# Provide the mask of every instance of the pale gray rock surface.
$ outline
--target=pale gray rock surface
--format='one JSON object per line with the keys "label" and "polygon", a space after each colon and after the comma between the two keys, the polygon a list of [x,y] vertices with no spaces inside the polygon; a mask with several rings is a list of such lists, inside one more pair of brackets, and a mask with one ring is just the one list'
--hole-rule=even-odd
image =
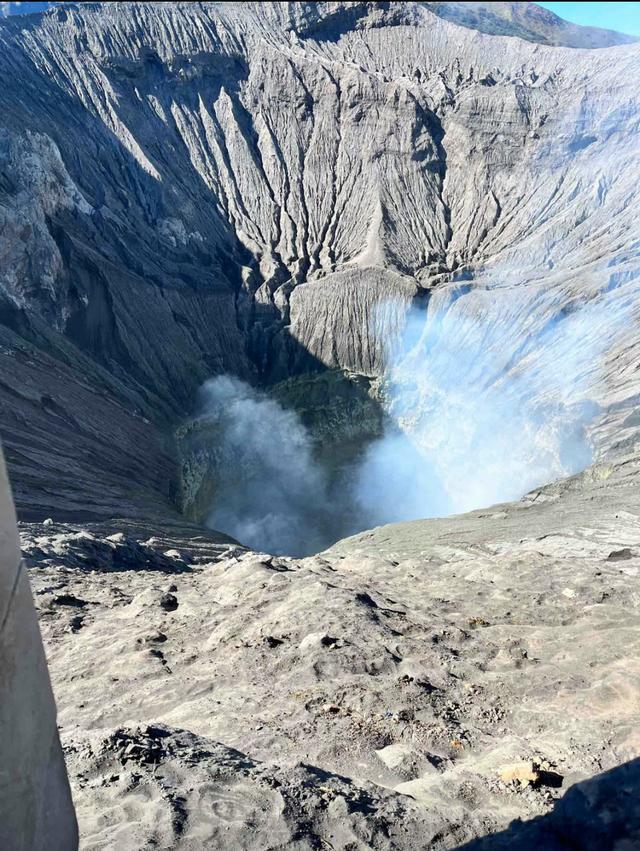
{"label": "pale gray rock surface", "polygon": [[[450,290],[467,315],[478,309],[477,291],[498,302],[503,295],[544,325],[598,294],[637,301],[638,89],[640,46],[631,43],[594,50],[541,44],[592,44],[583,29],[578,43],[567,38],[568,29],[533,4],[495,4],[473,12],[494,35],[454,23],[459,4],[375,3],[118,3],[62,7],[0,23],[0,146],[2,251],[0,255],[3,436],[10,469],[16,471],[18,508],[28,518],[124,515],[158,516],[179,502],[179,472],[170,432],[193,412],[196,389],[212,375],[228,372],[257,381],[274,382],[330,367],[379,376],[383,359],[380,344],[367,337],[373,314],[382,318],[385,339],[392,338],[413,295]],[[611,433],[626,419],[638,391],[632,369],[637,359],[637,336],[631,323],[604,391],[600,449],[612,449]],[[517,335],[503,345],[516,356],[522,343]],[[98,502],[91,484],[98,476],[105,486]],[[63,463],[52,462],[49,441]],[[112,452],[114,433],[123,452]],[[540,292],[550,297],[540,310]]]}

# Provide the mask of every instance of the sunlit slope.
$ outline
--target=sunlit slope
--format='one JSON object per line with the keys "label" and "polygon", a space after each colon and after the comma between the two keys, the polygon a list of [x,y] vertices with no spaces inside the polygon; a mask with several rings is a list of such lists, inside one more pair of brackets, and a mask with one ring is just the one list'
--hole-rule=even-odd
{"label": "sunlit slope", "polygon": [[[270,381],[329,366],[378,375],[384,363],[370,335],[370,320],[379,301],[400,304],[390,315],[396,329],[413,298],[455,286],[457,310],[484,311],[478,290],[497,290],[508,319],[511,304],[541,326],[604,291],[635,301],[637,272],[638,79],[640,48],[634,45],[588,50],[546,46],[458,26],[433,14],[426,4],[163,4],[147,3],[57,8],[41,17],[16,18],[0,25],[1,200],[2,392],[8,460],[26,484],[17,501],[47,511],[49,480],[55,479],[71,514],[84,505],[114,427],[122,431],[126,455],[112,460],[101,510],[108,513],[125,498],[129,510],[145,502],[151,511],[173,499],[164,469],[167,447],[156,437],[189,413],[197,386],[223,372]],[[612,447],[635,394],[636,335],[631,323],[617,350],[599,404],[623,406],[603,427],[601,446]],[[61,469],[52,469],[48,451],[52,431]],[[139,464],[134,498],[125,490]],[[521,342],[511,333],[508,343],[517,354]]]}

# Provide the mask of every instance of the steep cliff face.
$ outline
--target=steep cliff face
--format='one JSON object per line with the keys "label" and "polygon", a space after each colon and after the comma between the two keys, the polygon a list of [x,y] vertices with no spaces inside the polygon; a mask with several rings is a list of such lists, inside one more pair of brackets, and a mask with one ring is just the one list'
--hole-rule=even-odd
{"label": "steep cliff face", "polygon": [[[197,386],[222,371],[269,383],[329,367],[379,375],[384,352],[369,331],[374,317],[386,317],[381,337],[392,336],[414,298],[454,290],[473,312],[477,291],[496,292],[491,304],[506,305],[505,287],[541,327],[578,302],[605,291],[633,299],[637,274],[638,73],[640,46],[628,45],[596,51],[544,46],[512,37],[486,35],[443,19],[442,3],[117,4],[58,7],[41,16],[13,19],[0,24],[0,98],[2,349],[3,434],[10,466],[18,472],[17,506],[35,516],[52,511],[115,513],[161,511],[172,500],[171,447],[163,437],[190,411]],[[599,401],[622,405],[638,391],[631,376],[618,369]],[[507,31],[519,34],[511,4],[493,4]],[[107,459],[105,494],[93,502],[93,484]],[[635,362],[634,334],[623,345],[626,365]],[[542,291],[553,295],[542,310],[533,311]],[[47,450],[52,440],[60,463],[56,467]],[[517,335],[504,343],[518,352]]]}

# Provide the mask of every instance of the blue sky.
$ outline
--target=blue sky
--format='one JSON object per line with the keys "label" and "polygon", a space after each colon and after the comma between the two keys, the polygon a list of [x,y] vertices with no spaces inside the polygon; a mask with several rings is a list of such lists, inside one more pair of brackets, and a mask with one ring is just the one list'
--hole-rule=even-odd
{"label": "blue sky", "polygon": [[640,36],[640,2],[540,2],[539,5],[549,9],[564,19],[581,25],[596,26],[621,32]]}
{"label": "blue sky", "polygon": [[5,16],[17,14],[25,14],[43,11],[49,6],[55,4],[48,2],[0,2],[0,16]]}

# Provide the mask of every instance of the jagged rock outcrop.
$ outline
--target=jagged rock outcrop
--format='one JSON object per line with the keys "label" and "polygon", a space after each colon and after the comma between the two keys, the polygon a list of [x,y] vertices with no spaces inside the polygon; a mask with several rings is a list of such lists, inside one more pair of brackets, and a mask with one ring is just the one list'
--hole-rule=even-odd
{"label": "jagged rock outcrop", "polygon": [[[192,409],[196,388],[207,378],[222,371],[269,383],[334,366],[376,376],[382,354],[366,333],[376,302],[403,295],[389,316],[396,325],[411,296],[464,283],[463,302],[479,290],[514,298],[543,325],[596,293],[620,291],[615,298],[634,299],[637,277],[638,45],[591,50],[544,46],[512,35],[562,44],[592,44],[584,30],[570,30],[532,4],[492,4],[492,12],[474,11],[494,35],[478,32],[469,8],[461,27],[457,4],[371,3],[121,3],[60,6],[43,15],[12,19],[0,23],[0,157],[2,422],[9,465],[17,473],[17,504],[29,516],[92,514],[161,514],[177,501],[174,449],[165,437]],[[626,418],[637,387],[622,368],[602,395],[605,435]],[[636,358],[632,333],[616,356],[630,366]],[[97,472],[106,485],[99,502],[90,495]],[[536,312],[541,291],[555,295],[544,310]],[[51,462],[50,441],[63,464]],[[114,432],[123,451],[113,452]]]}

